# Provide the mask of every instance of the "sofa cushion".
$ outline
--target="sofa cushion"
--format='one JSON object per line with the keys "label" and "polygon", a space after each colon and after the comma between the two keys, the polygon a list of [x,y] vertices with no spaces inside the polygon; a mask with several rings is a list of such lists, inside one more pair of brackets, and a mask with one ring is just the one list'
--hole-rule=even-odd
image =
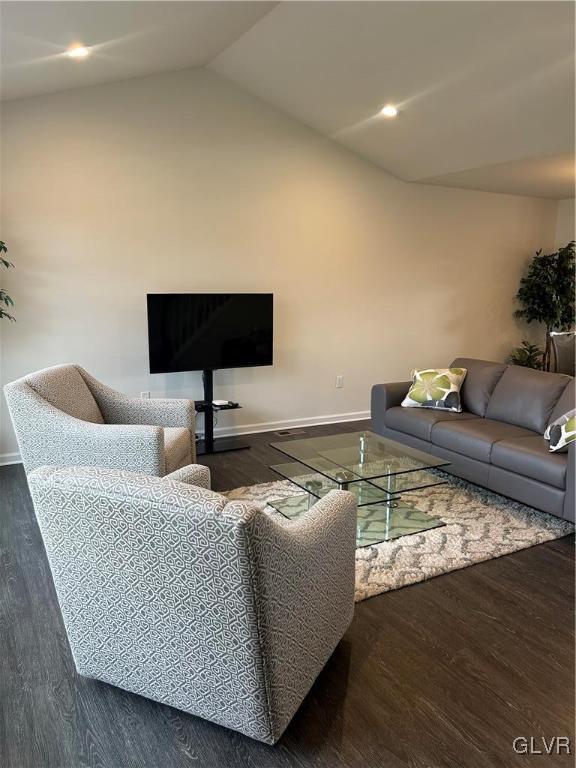
{"label": "sofa cushion", "polygon": [[501,422],[488,419],[477,418],[460,422],[451,421],[441,422],[434,425],[431,432],[432,443],[447,449],[484,462],[489,463],[493,446],[498,440],[534,436],[534,432],[526,429]]}
{"label": "sofa cushion", "polygon": [[165,466],[165,472],[168,473],[172,472],[184,465],[191,462],[191,434],[189,429],[185,428],[164,428]]}
{"label": "sofa cushion", "polygon": [[543,372],[518,366],[511,365],[506,370],[495,388],[487,408],[486,416],[491,419],[526,428],[542,435],[550,422],[550,416],[570,379],[567,375]]}
{"label": "sofa cushion", "polygon": [[461,413],[441,410],[406,408],[398,406],[386,410],[384,421],[387,427],[418,437],[423,440],[430,441],[432,428],[437,422],[451,420],[461,421],[479,418],[475,414]]}
{"label": "sofa cushion", "polygon": [[486,416],[486,411],[490,397],[507,367],[506,364],[470,358],[457,358],[452,362],[451,367],[460,367],[468,370],[460,392],[462,406],[464,410],[482,417]]}
{"label": "sofa cushion", "polygon": [[571,378],[551,413],[549,423],[549,425],[565,414],[575,409],[576,407],[576,381],[572,378]]}
{"label": "sofa cushion", "polygon": [[547,441],[539,435],[530,437],[523,437],[501,440],[494,444],[491,456],[491,463],[496,466],[559,488],[565,488],[567,460],[566,454],[550,453]]}
{"label": "sofa cushion", "polygon": [[53,406],[65,413],[75,418],[92,423],[104,423],[101,412],[93,396],[83,378],[75,366],[70,364],[56,366],[38,371],[25,377],[25,381],[36,393]]}

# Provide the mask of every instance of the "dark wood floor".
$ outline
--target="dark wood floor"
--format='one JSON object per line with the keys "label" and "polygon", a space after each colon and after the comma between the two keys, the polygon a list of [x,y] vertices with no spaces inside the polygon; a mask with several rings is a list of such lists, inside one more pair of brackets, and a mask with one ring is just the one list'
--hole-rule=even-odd
{"label": "dark wood floor", "polygon": [[[22,467],[0,468],[0,767],[5,768],[220,768],[245,766],[252,768],[480,768],[527,766],[573,766],[573,757],[515,755],[511,744],[516,737],[574,736],[574,544],[569,537],[373,598],[356,606],[354,622],[277,746],[270,747],[180,712],[75,674]],[[252,450],[210,457],[215,490],[276,479],[267,466],[279,459],[269,445],[273,434],[251,436]],[[308,429],[308,434],[354,430],[355,424]]]}

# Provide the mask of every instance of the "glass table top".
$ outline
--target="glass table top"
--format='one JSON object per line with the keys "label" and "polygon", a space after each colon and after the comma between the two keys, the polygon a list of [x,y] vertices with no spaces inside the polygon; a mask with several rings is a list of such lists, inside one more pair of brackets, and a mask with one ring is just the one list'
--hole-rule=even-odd
{"label": "glass table top", "polygon": [[274,442],[271,446],[294,460],[270,467],[305,492],[267,503],[289,519],[296,519],[306,512],[322,497],[332,490],[344,488],[355,496],[357,504],[357,547],[364,547],[446,525],[440,518],[422,512],[401,498],[402,494],[445,483],[447,478],[434,470],[449,465],[449,462],[368,431],[363,431],[322,437]]}
{"label": "glass table top", "polygon": [[[446,479],[429,471],[420,470],[370,481],[362,480],[350,483],[348,490],[356,497],[357,505],[362,506],[386,501],[397,497],[403,493],[445,483]],[[339,490],[339,483],[320,473],[315,472],[298,462],[291,462],[271,466],[270,468],[316,498],[321,498],[331,490]]]}
{"label": "glass table top", "polygon": [[311,469],[338,483],[357,483],[363,480],[372,480],[394,475],[418,471],[426,468],[447,466],[449,462],[367,431],[320,437],[276,442],[271,444],[274,448]]}

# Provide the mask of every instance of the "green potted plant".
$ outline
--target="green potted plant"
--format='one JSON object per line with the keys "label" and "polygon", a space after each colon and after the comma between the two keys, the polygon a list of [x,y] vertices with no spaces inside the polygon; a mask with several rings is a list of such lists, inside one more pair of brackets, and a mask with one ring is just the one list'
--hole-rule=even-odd
{"label": "green potted plant", "polygon": [[[0,319],[7,318],[12,321],[16,319],[7,310],[7,308],[13,307],[14,303],[12,299],[3,288],[0,288]],[[8,249],[6,245],[3,241],[0,241],[0,265],[9,268],[15,266],[9,261],[2,255],[7,253]]]}
{"label": "green potted plant", "polygon": [[522,340],[521,346],[513,349],[508,359],[509,363],[520,366],[541,370],[542,366],[543,352],[537,345],[532,344],[526,340]]}
{"label": "green potted plant", "polygon": [[575,323],[575,243],[572,241],[552,254],[542,254],[542,249],[538,250],[530,263],[526,274],[521,280],[519,290],[515,297],[522,306],[514,314],[530,323],[534,321],[542,324],[545,329],[545,347],[542,356],[542,370],[550,370],[552,352],[550,335],[550,331],[565,331],[573,328]]}

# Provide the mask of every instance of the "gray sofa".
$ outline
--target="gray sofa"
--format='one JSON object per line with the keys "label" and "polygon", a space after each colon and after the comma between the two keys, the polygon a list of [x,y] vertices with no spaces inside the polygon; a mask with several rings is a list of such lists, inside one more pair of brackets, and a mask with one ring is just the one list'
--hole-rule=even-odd
{"label": "gray sofa", "polygon": [[547,373],[525,368],[469,358],[456,358],[449,367],[463,367],[468,371],[461,390],[463,413],[419,408],[405,408],[400,405],[410,386],[410,381],[376,385],[372,389],[371,409],[372,429],[379,434],[449,460],[448,472],[548,513],[573,521],[575,517],[575,447],[573,443],[566,453],[551,453],[543,435],[549,423],[575,407],[574,378],[563,374]]}

